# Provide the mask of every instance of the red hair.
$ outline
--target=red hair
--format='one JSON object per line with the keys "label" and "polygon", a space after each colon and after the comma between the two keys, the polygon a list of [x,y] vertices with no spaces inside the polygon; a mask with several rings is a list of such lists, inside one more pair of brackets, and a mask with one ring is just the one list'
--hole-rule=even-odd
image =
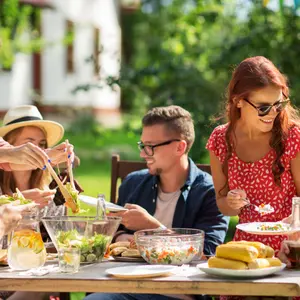
{"label": "red hair", "polygon": [[[237,101],[243,98],[248,98],[251,92],[270,86],[281,88],[283,94],[287,99],[289,95],[289,90],[285,76],[280,72],[270,60],[262,56],[256,56],[245,59],[241,62],[234,71],[230,82],[228,88],[226,108],[226,113],[229,124],[225,135],[227,147],[227,154],[223,166],[224,173],[227,174],[228,170],[228,161],[231,157],[234,145],[232,137],[234,133],[237,122],[241,115],[240,110],[237,106]],[[280,186],[280,175],[285,171],[280,159],[285,149],[285,141],[288,135],[288,132],[291,127],[296,125],[300,126],[300,120],[295,109],[289,104],[288,104],[286,108],[277,115],[275,119],[269,144],[276,152],[276,158],[273,163],[272,170],[276,184]]]}

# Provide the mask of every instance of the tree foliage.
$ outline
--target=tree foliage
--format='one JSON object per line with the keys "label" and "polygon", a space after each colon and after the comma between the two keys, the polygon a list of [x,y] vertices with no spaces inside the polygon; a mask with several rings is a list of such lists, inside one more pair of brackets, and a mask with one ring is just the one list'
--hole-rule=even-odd
{"label": "tree foliage", "polygon": [[271,59],[290,80],[292,96],[292,102],[299,103],[300,84],[299,80],[300,70],[298,66],[300,59],[298,54],[300,49],[300,18],[291,7],[286,7],[281,11],[275,11],[263,6],[263,0],[250,1],[249,7],[245,10],[233,1],[209,0],[143,0],[140,11],[133,14],[122,14],[123,42],[123,64],[120,78],[113,82],[119,84],[122,88],[122,105],[124,110],[132,110],[142,115],[149,108],[155,106],[173,104],[181,105],[192,113],[195,121],[197,138],[191,154],[193,158],[198,161],[206,155],[205,143],[215,124],[211,124],[211,117],[221,112],[221,108],[224,101],[226,89],[233,67],[248,56],[263,55]]}
{"label": "tree foliage", "polygon": [[47,46],[51,46],[60,43],[67,45],[73,41],[74,37],[74,31],[67,31],[63,39],[55,41],[46,41],[43,37],[40,29],[41,25],[41,8],[30,5],[20,3],[20,0],[0,0],[0,70],[10,70],[14,62],[16,53],[23,53],[30,54],[39,52]]}
{"label": "tree foliage", "polygon": [[18,0],[2,0],[0,3],[0,39],[1,43],[0,52],[0,69],[6,70],[11,68],[14,61],[14,57],[16,52],[30,53],[40,51],[44,45],[44,41],[41,37],[38,29],[39,25],[38,23],[40,14],[40,8],[34,8],[29,5],[21,5]]}

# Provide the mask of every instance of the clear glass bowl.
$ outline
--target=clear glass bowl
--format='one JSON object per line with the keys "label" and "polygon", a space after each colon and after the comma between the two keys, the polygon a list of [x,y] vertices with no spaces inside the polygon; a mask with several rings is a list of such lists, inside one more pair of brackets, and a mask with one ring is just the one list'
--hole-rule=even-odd
{"label": "clear glass bowl", "polygon": [[57,251],[62,248],[68,249],[79,248],[81,252],[81,262],[87,262],[89,263],[101,261],[106,251],[106,250],[119,226],[121,221],[121,217],[109,217],[105,220],[95,220],[95,217],[71,216],[61,216],[59,217],[55,217],[43,218],[42,221]]}
{"label": "clear glass bowl", "polygon": [[204,243],[204,231],[196,229],[178,228],[170,228],[172,229],[160,230],[143,230],[135,232],[135,241],[142,257],[150,264],[163,264],[180,265],[188,263],[199,253],[202,254]]}

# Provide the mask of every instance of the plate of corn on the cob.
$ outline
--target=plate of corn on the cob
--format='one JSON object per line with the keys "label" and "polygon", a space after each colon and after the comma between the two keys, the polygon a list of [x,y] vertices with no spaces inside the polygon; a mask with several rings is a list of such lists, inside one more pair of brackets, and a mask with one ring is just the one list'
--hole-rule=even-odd
{"label": "plate of corn on the cob", "polygon": [[250,241],[235,241],[220,245],[216,249],[216,255],[208,259],[207,263],[202,263],[197,265],[197,268],[210,275],[224,277],[255,278],[264,277],[278,272],[284,269],[287,266],[278,259],[279,258],[274,257],[274,249],[260,242]]}

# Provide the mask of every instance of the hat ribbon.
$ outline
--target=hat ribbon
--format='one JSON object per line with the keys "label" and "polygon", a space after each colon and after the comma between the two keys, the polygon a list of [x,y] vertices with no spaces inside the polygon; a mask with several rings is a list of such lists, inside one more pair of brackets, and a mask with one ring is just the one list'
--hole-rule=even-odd
{"label": "hat ribbon", "polygon": [[28,116],[20,118],[19,118],[7,123],[6,125],[5,123],[5,126],[21,122],[26,121],[30,121],[37,120],[41,121],[42,119],[38,117]]}

